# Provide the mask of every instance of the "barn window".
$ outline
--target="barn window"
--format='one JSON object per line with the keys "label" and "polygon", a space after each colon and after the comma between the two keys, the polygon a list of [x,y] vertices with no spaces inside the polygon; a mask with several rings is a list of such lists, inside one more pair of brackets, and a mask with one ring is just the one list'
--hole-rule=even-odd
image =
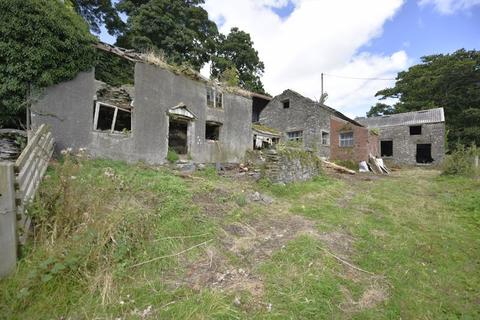
{"label": "barn window", "polygon": [[115,106],[97,102],[94,109],[94,130],[108,132],[112,133],[116,132],[125,133],[131,131],[131,110],[120,108]]}
{"label": "barn window", "polygon": [[288,109],[290,106],[290,100],[288,99],[284,100],[283,99],[282,104],[284,109]]}
{"label": "barn window", "polygon": [[410,126],[410,135],[421,135],[422,133],[422,127],[420,126]]}
{"label": "barn window", "polygon": [[340,147],[353,147],[354,143],[353,132],[341,132],[340,135],[339,139]]}

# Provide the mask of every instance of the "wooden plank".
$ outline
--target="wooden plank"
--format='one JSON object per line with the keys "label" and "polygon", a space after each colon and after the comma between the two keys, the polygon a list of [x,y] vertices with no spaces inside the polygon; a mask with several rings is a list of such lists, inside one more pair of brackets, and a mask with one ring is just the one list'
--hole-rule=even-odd
{"label": "wooden plank", "polygon": [[[25,193],[25,194],[23,199],[25,204],[26,203],[30,202],[33,198],[48,167],[48,160],[51,158],[49,157],[47,158],[40,158],[40,161],[37,166],[35,172],[34,170],[35,176],[34,174],[33,178],[29,184],[29,186]],[[53,147],[50,154],[51,157],[52,152],[53,154]],[[52,147],[53,145],[53,140],[52,142]]]}
{"label": "wooden plank", "polygon": [[27,160],[30,155],[30,153],[35,146],[43,135],[43,133],[47,131],[47,126],[44,124],[42,124],[37,131],[30,141],[29,141],[27,146],[23,151],[17,160],[15,164],[17,167],[21,168]]}
{"label": "wooden plank", "polygon": [[114,110],[114,114],[111,127],[111,133],[115,132],[114,131],[116,120],[118,112],[118,108],[115,108]]}
{"label": "wooden plank", "polygon": [[31,174],[38,162],[39,158],[45,157],[49,158],[50,154],[50,149],[53,145],[53,138],[50,132],[43,140],[40,140],[41,145],[37,145],[37,147],[32,152],[30,157],[27,161],[24,166],[20,171],[17,179],[21,187],[25,182],[29,178]]}

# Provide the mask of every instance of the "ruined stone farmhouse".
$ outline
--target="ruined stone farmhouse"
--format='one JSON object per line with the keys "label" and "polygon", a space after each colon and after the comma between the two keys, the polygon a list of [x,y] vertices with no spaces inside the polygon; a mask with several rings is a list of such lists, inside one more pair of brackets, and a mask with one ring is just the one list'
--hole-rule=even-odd
{"label": "ruined stone farmhouse", "polygon": [[443,108],[432,109],[377,117],[365,118],[357,118],[357,121],[371,129],[378,130],[380,142],[380,153],[382,158],[389,159],[398,164],[406,164],[410,165],[421,164],[437,164],[442,161],[445,153],[445,118]]}
{"label": "ruined stone farmhouse", "polygon": [[324,104],[313,101],[292,90],[287,90],[273,98],[236,88],[226,87],[215,81],[211,81],[192,71],[184,72],[157,60],[151,61],[147,56],[113,46],[100,44],[98,48],[126,59],[134,63],[133,84],[113,87],[95,79],[95,70],[80,73],[72,80],[47,88],[34,102],[27,113],[29,125],[34,129],[44,123],[50,125],[56,142],[56,152],[68,148],[85,148],[92,156],[129,161],[143,161],[153,164],[166,163],[169,151],[176,153],[182,159],[198,163],[241,163],[247,150],[270,148],[280,142],[289,142],[330,160],[367,161],[370,155],[390,158],[400,164],[437,163],[443,159],[445,133],[443,108],[404,114],[357,120],[351,119],[340,112]]}
{"label": "ruined stone farmhouse", "polygon": [[367,161],[369,154],[378,155],[378,144],[377,137],[361,124],[330,107],[312,100],[290,89],[272,99],[260,112],[259,120],[260,124],[274,129],[281,133],[279,137],[281,141],[294,141],[305,148],[316,152],[319,156],[336,160]]}
{"label": "ruined stone farmhouse", "polygon": [[134,74],[134,85],[112,88],[95,80],[95,70],[78,74],[75,79],[48,88],[33,104],[30,110],[31,125],[35,128],[44,123],[51,125],[56,143],[57,151],[66,148],[86,148],[93,156],[130,161],[144,161],[149,163],[158,164],[165,162],[169,148],[184,158],[198,163],[231,162],[241,162],[247,150],[252,150],[252,124],[253,95],[257,101],[268,98],[241,90],[231,90],[198,75],[194,77],[175,72],[166,67],[150,64],[134,56],[135,65]]}

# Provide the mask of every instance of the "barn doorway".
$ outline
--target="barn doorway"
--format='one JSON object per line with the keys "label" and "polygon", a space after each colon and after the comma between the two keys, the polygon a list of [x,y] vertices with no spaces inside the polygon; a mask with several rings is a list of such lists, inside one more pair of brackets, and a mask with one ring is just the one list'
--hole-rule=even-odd
{"label": "barn doorway", "polygon": [[168,147],[173,150],[180,155],[186,155],[188,152],[188,121],[176,119],[170,117],[169,124]]}
{"label": "barn doorway", "polygon": [[431,144],[417,144],[416,161],[418,163],[423,164],[432,163],[433,159],[431,155]]}

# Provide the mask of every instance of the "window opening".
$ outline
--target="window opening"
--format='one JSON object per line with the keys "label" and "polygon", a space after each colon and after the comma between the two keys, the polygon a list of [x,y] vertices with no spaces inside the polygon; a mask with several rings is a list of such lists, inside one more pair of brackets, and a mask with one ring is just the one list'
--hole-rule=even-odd
{"label": "window opening", "polygon": [[220,137],[220,132],[221,124],[210,122],[206,122],[206,126],[205,137],[206,140],[218,141]]}
{"label": "window opening", "polygon": [[321,135],[322,141],[322,145],[329,145],[329,133],[325,131],[322,131]]}
{"label": "window opening", "polygon": [[353,147],[354,143],[353,134],[353,132],[342,132],[344,133],[340,133],[340,137],[339,141],[340,143],[340,147]]}
{"label": "window opening", "polygon": [[422,133],[422,127],[420,126],[410,126],[410,135],[421,135]]}
{"label": "window opening", "polygon": [[290,106],[290,100],[288,99],[284,100],[283,99],[282,104],[284,109],[288,109]]}
{"label": "window opening", "polygon": [[215,95],[215,107],[218,108],[223,108],[223,93],[217,91]]}
{"label": "window opening", "polygon": [[393,141],[381,141],[381,157],[392,157],[393,155]]}
{"label": "window opening", "polygon": [[291,132],[287,132],[287,139],[290,141],[302,141],[303,139],[303,131],[293,131]]}
{"label": "window opening", "polygon": [[213,88],[208,87],[206,93],[207,91],[207,106],[210,107],[214,107],[215,105],[215,96]]}
{"label": "window opening", "polygon": [[131,111],[126,109],[119,108],[115,106],[105,104],[97,102],[95,106],[94,113],[94,130],[101,131],[107,131],[111,133],[116,132],[127,132],[131,131]]}
{"label": "window opening", "polygon": [[207,102],[207,106],[213,108],[223,108],[223,93],[217,89],[212,87],[208,87],[206,88]]}

